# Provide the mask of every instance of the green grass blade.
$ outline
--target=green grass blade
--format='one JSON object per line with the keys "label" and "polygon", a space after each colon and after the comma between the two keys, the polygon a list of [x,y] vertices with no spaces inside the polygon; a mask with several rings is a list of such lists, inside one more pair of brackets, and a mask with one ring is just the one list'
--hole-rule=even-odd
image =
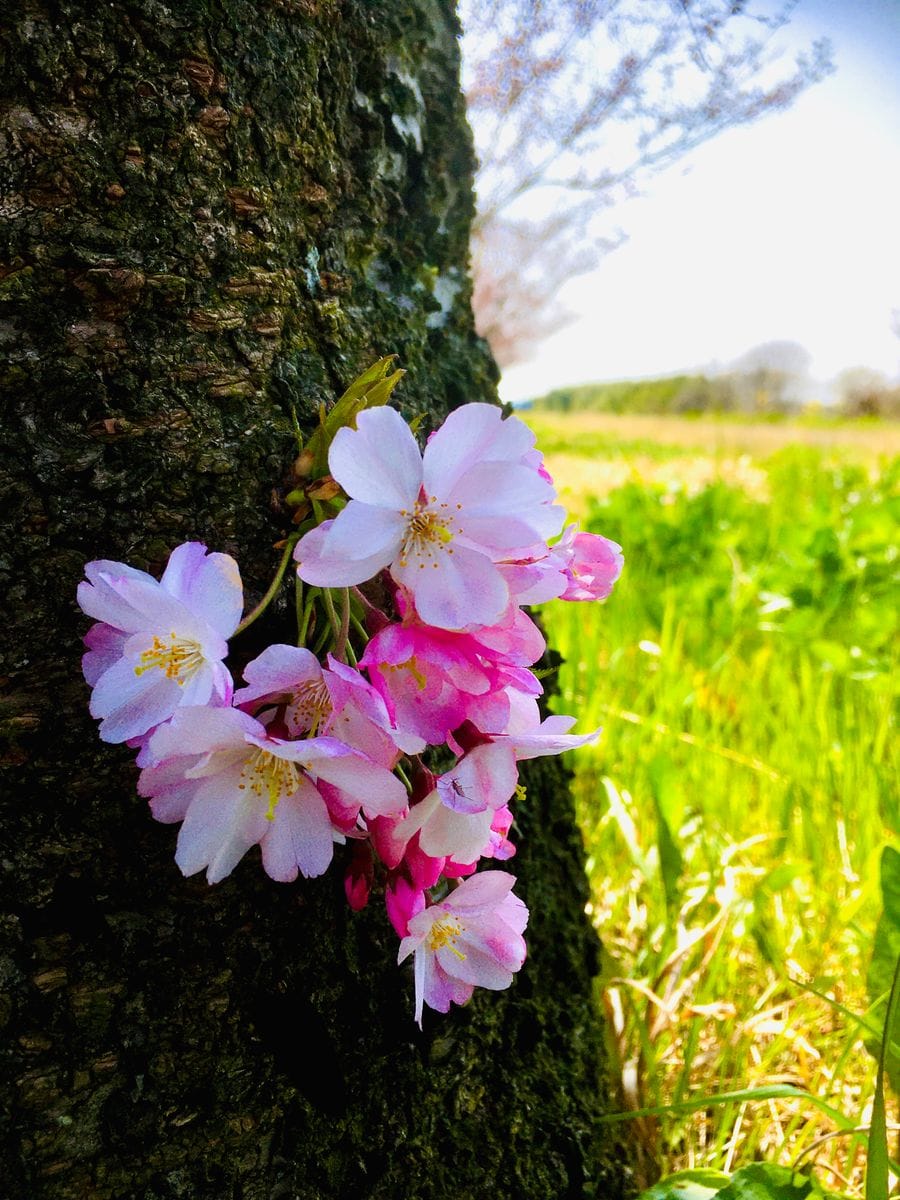
{"label": "green grass blade", "polygon": [[[787,976],[791,983],[800,989],[820,999],[860,1028],[863,1031],[871,1036],[882,1040],[882,1029],[864,1015],[853,1011],[832,998],[825,993],[791,976]],[[895,1042],[890,1042],[891,1048],[893,1053],[900,1056],[900,1046]]]}
{"label": "green grass blade", "polygon": [[848,1130],[854,1128],[854,1122],[820,1097],[788,1084],[774,1084],[695,1097],[675,1104],[656,1106],[608,1114],[600,1119],[606,1124],[648,1116],[683,1115],[711,1106],[775,1099],[802,1099],[808,1102],[831,1118],[839,1128]]}
{"label": "green grass blade", "polygon": [[884,1092],[886,1069],[890,1042],[889,1033],[893,1027],[900,999],[900,957],[897,958],[886,1016],[878,1067],[869,1138],[869,1152],[865,1194],[866,1200],[882,1200],[889,1195],[889,1158],[887,1144],[886,1113]]}

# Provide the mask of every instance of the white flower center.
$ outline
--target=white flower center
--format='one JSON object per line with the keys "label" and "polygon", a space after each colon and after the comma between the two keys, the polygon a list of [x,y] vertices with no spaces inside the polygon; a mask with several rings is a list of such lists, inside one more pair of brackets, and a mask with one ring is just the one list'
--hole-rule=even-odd
{"label": "white flower center", "polygon": [[241,781],[238,785],[240,790],[249,790],[260,798],[266,797],[268,801],[266,820],[273,820],[278,803],[282,797],[292,795],[299,787],[301,776],[301,765],[281,758],[260,747],[255,749],[248,759],[244,762],[241,772]]}
{"label": "white flower center", "polygon": [[[423,570],[429,563],[437,569],[439,554],[446,552],[452,555],[453,551],[449,544],[454,538],[455,517],[448,511],[450,506],[443,502],[437,509],[419,499],[412,513],[402,509],[400,515],[407,518],[407,526],[402,540],[399,558],[399,566],[408,567],[410,559],[417,561],[418,567]],[[431,505],[437,504],[437,497],[431,497]],[[462,506],[456,505],[457,511]]]}
{"label": "white flower center", "polygon": [[324,679],[306,681],[295,690],[293,697],[286,710],[286,717],[288,725],[314,736],[321,724],[325,722],[332,711],[332,702]]}
{"label": "white flower center", "polygon": [[203,665],[204,659],[200,644],[192,639],[178,637],[175,631],[171,631],[168,639],[154,635],[151,647],[141,654],[139,665],[134,668],[134,673],[139,676],[152,669],[157,668],[163,671],[167,678],[176,680],[181,687]]}

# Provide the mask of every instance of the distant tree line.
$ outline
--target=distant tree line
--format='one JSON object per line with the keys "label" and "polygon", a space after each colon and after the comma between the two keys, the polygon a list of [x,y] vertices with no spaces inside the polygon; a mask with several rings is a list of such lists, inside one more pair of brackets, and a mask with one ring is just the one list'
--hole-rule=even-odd
{"label": "distant tree line", "polygon": [[[585,411],[639,414],[680,414],[731,413],[769,415],[788,415],[811,409],[822,411],[824,407],[811,396],[804,400],[775,371],[765,372],[761,370],[735,370],[721,375],[683,374],[655,379],[594,383],[556,389],[533,402],[533,408],[546,411],[569,412]],[[823,410],[838,416],[900,418],[900,385],[890,382],[884,375],[866,368],[854,368],[842,373],[835,385],[835,403]]]}
{"label": "distant tree line", "polygon": [[838,378],[837,384],[840,401],[840,410],[844,415],[856,417],[877,416],[900,419],[900,383],[889,381],[883,373],[863,367],[854,367],[843,372]]}

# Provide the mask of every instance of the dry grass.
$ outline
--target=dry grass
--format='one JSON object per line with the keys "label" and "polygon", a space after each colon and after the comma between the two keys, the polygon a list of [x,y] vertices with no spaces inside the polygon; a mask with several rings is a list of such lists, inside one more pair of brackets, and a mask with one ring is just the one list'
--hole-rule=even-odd
{"label": "dry grass", "polygon": [[558,432],[562,427],[573,450],[578,453],[578,441],[585,439],[608,438],[612,445],[625,441],[645,441],[660,446],[687,447],[711,457],[748,455],[765,458],[786,445],[804,445],[873,457],[883,454],[891,456],[900,454],[900,423],[826,420],[814,421],[764,421],[715,418],[690,418],[662,415],[585,413],[565,414],[529,412],[525,417],[542,442],[544,431]]}

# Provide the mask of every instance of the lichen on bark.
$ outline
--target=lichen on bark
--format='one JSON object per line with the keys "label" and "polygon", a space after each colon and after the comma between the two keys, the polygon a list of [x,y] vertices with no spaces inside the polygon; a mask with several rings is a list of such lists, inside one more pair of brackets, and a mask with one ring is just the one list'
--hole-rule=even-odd
{"label": "lichen on bark", "polygon": [[[520,890],[533,909],[530,960],[513,989],[414,1028],[410,977],[393,965],[397,945],[376,905],[355,916],[344,905],[339,873],[291,887],[271,884],[252,855],[220,886],[180,878],[172,860],[173,831],[148,819],[128,751],[98,744],[78,666],[85,623],[73,600],[85,560],[110,556],[156,572],[176,543],[193,537],[239,558],[250,603],[266,589],[289,518],[281,502],[293,453],[292,413],[309,432],[319,408],[375,357],[394,350],[408,371],[397,400],[432,426],[459,402],[494,398],[495,369],[473,329],[465,268],[473,157],[459,93],[455,14],[442,0],[125,0],[112,6],[65,0],[28,0],[0,22],[0,349],[3,632],[0,636],[3,886],[0,1022],[3,1027],[2,1158],[8,1195],[38,1200],[393,1196],[619,1196],[627,1176],[600,1119],[606,1104],[601,1029],[590,998],[596,946],[584,921],[580,847],[562,769],[542,763],[529,770],[529,797],[521,810]],[[285,632],[289,591],[247,642]]]}

